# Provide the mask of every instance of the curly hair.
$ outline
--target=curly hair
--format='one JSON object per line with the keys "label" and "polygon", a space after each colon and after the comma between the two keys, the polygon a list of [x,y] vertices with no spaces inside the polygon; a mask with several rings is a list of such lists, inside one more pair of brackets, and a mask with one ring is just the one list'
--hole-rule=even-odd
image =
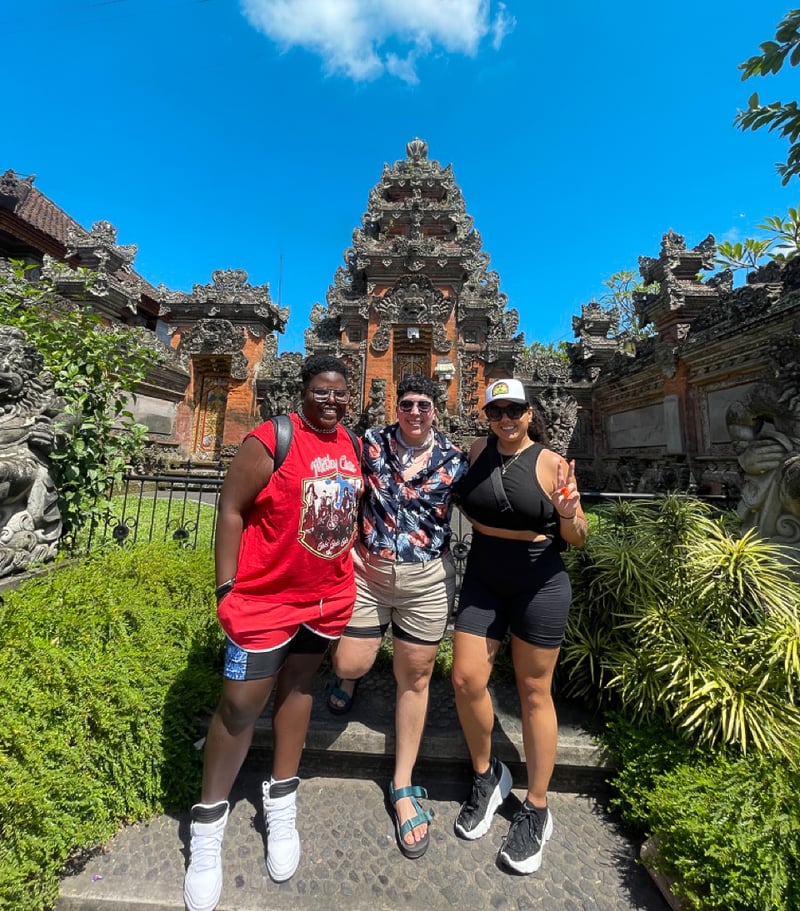
{"label": "curly hair", "polygon": [[337,358],[330,355],[318,354],[307,357],[301,366],[300,377],[304,389],[314,377],[322,373],[332,372],[341,374],[348,381],[348,370],[345,364]]}
{"label": "curly hair", "polygon": [[440,391],[438,384],[430,378],[420,374],[411,374],[403,377],[399,383],[396,392],[398,401],[409,392],[427,396],[435,403]]}

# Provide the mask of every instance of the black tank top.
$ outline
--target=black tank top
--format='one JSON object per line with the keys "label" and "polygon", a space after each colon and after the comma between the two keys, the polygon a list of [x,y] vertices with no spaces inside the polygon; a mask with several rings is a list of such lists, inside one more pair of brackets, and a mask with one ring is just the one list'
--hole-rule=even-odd
{"label": "black tank top", "polygon": [[[545,446],[535,443],[524,450],[518,457],[505,458],[496,450],[497,440],[491,436],[487,441],[487,445],[470,468],[460,488],[459,500],[468,517],[488,527],[518,531],[525,530],[553,538],[558,536],[558,522],[553,505],[536,478],[536,463]],[[505,461],[506,473],[500,477],[506,497],[513,510],[502,511],[491,481],[492,471],[498,457],[501,463]]]}

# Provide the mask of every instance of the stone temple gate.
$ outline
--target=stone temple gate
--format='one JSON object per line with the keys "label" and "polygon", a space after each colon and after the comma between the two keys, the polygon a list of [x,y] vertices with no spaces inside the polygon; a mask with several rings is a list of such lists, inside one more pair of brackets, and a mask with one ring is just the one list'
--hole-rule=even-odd
{"label": "stone temple gate", "polygon": [[[327,295],[326,306],[314,305],[305,339],[308,353],[327,352],[342,358],[352,370],[353,418],[363,426],[382,422],[394,415],[394,391],[399,380],[408,373],[422,373],[441,381],[440,411],[445,429],[460,437],[475,435],[480,423],[480,405],[488,377],[511,374],[525,344],[518,333],[518,312],[508,307],[496,272],[489,270],[489,260],[450,167],[429,158],[427,143],[417,138],[407,144],[406,158],[384,166],[380,181],[369,191],[367,207]],[[285,396],[284,358],[263,365],[264,413],[278,411]]]}

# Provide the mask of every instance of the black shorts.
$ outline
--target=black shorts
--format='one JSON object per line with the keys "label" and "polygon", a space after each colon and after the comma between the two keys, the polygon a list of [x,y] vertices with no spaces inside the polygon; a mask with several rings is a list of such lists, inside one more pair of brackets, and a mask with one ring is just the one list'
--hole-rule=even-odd
{"label": "black shorts", "polygon": [[223,678],[244,681],[272,677],[278,674],[290,654],[304,654],[323,655],[330,644],[331,639],[318,634],[304,625],[300,625],[298,631],[290,640],[275,648],[264,651],[246,651],[227,638],[223,671]]}
{"label": "black shorts", "polygon": [[571,584],[557,545],[551,540],[529,542],[497,538],[474,532],[459,598],[459,604],[455,620],[455,630],[502,642],[509,628],[513,635],[527,643],[546,648],[559,648],[563,640],[571,599]]}

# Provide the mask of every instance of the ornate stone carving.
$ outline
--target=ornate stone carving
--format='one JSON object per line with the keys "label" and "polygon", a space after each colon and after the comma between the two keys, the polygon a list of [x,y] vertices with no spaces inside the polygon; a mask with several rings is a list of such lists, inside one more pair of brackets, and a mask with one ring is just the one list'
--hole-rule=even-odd
{"label": "ornate stone carving", "polygon": [[259,386],[262,390],[261,407],[261,416],[264,421],[274,414],[287,414],[299,405],[301,388],[300,371],[303,359],[301,354],[292,352],[276,357],[269,365],[262,361],[263,368],[263,377],[260,372]]}
{"label": "ornate stone carving", "polygon": [[247,272],[243,270],[217,270],[212,273],[212,283],[204,285],[194,285],[191,294],[166,289],[163,285],[159,287],[160,317],[171,317],[178,322],[194,321],[212,318],[224,319],[253,328],[253,334],[259,338],[272,331],[282,332],[285,328],[290,309],[277,307],[271,300],[268,283],[262,286],[252,286],[247,281]]}
{"label": "ornate stone carving", "polygon": [[42,372],[42,357],[21,330],[0,325],[0,577],[23,571],[32,564],[48,561],[55,555],[62,527],[55,486],[50,473],[47,457],[56,445],[56,423],[65,417],[62,402],[54,395],[51,376]]}
{"label": "ornate stone carving", "polygon": [[770,354],[772,376],[768,380],[753,387],[745,398],[729,406],[726,417],[729,431],[747,479],[742,489],[739,511],[745,527],[757,527],[759,535],[796,547],[800,542],[800,327],[795,327],[795,333],[787,338],[774,338]]}
{"label": "ornate stone carving", "polygon": [[181,337],[180,352],[191,355],[228,355],[231,359],[230,375],[234,380],[243,381],[248,378],[247,360],[243,353],[244,337],[243,330],[235,327],[226,319],[203,319]]}
{"label": "ornate stone carving", "polygon": [[35,179],[35,174],[21,179],[13,170],[8,169],[0,177],[0,208],[12,211],[25,202],[32,190]]}
{"label": "ornate stone carving", "polygon": [[387,351],[390,343],[392,325],[398,322],[407,323],[429,324],[432,328],[434,350],[443,355],[450,351],[451,345],[446,336],[444,324],[449,318],[454,302],[438,290],[427,276],[414,276],[406,275],[399,279],[394,286],[382,297],[373,298],[372,306],[380,318],[380,324],[373,337],[371,346],[374,352],[381,353]]}
{"label": "ornate stone carving", "polygon": [[362,434],[369,428],[383,426],[387,423],[386,406],[386,379],[374,378],[371,381],[367,404],[354,428],[357,433]]}

